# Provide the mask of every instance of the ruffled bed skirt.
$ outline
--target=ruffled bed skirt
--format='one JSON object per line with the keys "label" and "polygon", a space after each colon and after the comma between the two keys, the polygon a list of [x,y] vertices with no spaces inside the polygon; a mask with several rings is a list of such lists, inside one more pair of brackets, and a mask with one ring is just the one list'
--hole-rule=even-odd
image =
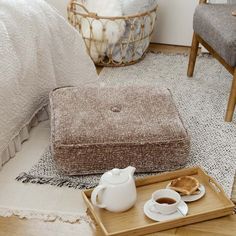
{"label": "ruffled bed skirt", "polygon": [[28,123],[26,123],[16,136],[13,137],[6,148],[4,149],[2,153],[0,153],[0,168],[12,158],[16,155],[16,153],[20,151],[22,146],[22,143],[28,139],[29,139],[29,133],[32,127],[34,127],[38,125],[38,123],[49,119],[49,112],[48,105],[46,105],[42,107],[42,108],[35,112],[35,113]]}

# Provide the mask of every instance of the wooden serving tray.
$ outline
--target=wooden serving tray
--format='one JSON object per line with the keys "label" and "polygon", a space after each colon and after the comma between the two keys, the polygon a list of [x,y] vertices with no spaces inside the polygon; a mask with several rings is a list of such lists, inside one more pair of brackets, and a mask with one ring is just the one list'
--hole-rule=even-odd
{"label": "wooden serving tray", "polygon": [[[228,199],[223,190],[215,181],[214,179],[209,176],[199,167],[192,167],[194,168],[189,168],[166,173],[154,176],[143,177],[136,180],[137,193],[138,197],[135,206],[126,212],[118,213],[113,213],[93,206],[90,200],[92,190],[86,190],[82,193],[85,201],[89,209],[106,236],[119,236],[138,235],[142,235],[156,232],[181,226],[216,218],[232,214],[234,210],[234,204]],[[196,177],[199,181],[199,182],[205,186],[206,192],[205,196],[197,201],[189,203],[187,203],[189,210],[188,215],[177,219],[160,222],[156,222],[145,216],[143,209],[145,202],[150,199],[153,192],[159,189],[165,188],[170,181],[176,178],[186,175]]]}

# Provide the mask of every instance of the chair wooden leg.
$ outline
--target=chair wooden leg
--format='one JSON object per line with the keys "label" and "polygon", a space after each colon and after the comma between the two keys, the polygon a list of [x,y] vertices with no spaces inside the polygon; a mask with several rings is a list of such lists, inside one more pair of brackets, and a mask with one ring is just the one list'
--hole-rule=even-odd
{"label": "chair wooden leg", "polygon": [[188,77],[192,77],[193,75],[196,59],[198,51],[199,43],[195,34],[194,32],[192,40],[192,44],[190,53],[189,60],[187,75]]}
{"label": "chair wooden leg", "polygon": [[232,84],[231,90],[228,103],[225,119],[226,122],[230,122],[232,121],[235,108],[236,102],[236,67],[234,70],[234,74]]}

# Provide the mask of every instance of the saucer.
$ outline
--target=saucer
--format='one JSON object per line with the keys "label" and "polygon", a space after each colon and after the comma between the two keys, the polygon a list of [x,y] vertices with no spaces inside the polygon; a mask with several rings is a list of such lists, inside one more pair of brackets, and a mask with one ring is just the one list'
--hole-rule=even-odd
{"label": "saucer", "polygon": [[[183,201],[181,199],[181,201],[178,207],[179,211],[177,211],[171,214],[163,214],[156,212],[151,211],[150,208],[152,207],[153,203],[151,199],[147,201],[144,206],[144,212],[147,217],[155,221],[163,221],[172,220],[178,218],[180,218],[186,216],[188,212],[188,208],[187,204]],[[181,213],[182,211],[182,215]]]}
{"label": "saucer", "polygon": [[[200,184],[199,188],[200,192],[201,193],[197,194],[186,196],[188,195],[184,196],[181,196],[181,199],[185,202],[192,202],[198,200],[204,196],[205,194],[205,189],[204,185]],[[170,184],[171,183],[169,183],[166,188],[169,188]]]}

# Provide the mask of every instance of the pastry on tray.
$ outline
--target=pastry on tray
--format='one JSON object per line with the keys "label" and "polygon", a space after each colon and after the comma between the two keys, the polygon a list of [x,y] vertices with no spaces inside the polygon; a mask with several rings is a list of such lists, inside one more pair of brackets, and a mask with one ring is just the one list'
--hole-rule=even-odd
{"label": "pastry on tray", "polygon": [[171,181],[169,188],[174,190],[181,194],[182,195],[191,195],[198,194],[199,192],[199,181],[195,178],[191,176],[183,176]]}

